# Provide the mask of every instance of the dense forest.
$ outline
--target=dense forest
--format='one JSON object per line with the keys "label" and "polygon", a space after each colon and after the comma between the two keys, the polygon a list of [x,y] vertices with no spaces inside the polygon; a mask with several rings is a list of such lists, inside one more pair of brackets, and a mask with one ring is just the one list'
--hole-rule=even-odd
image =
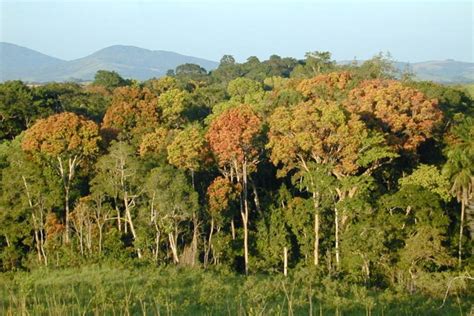
{"label": "dense forest", "polygon": [[[440,305],[453,304],[455,313],[469,313],[473,300],[473,272],[472,239],[474,232],[474,107],[472,96],[462,88],[412,80],[409,73],[397,73],[388,58],[381,54],[361,64],[336,65],[329,52],[310,52],[301,60],[273,55],[265,62],[251,56],[244,64],[225,54],[216,70],[209,72],[195,64],[181,65],[164,77],[141,82],[124,78],[112,71],[98,71],[92,84],[53,83],[36,86],[13,80],[0,84],[0,265],[5,286],[0,292],[4,313],[33,308],[27,294],[17,303],[13,297],[38,286],[23,280],[34,274],[37,281],[52,271],[71,271],[80,276],[82,269],[111,269],[102,274],[130,276],[135,271],[145,271],[141,279],[134,275],[135,286],[149,289],[143,297],[134,295],[135,309],[141,310],[154,290],[169,288],[158,300],[164,314],[178,312],[191,299],[173,298],[171,280],[176,280],[207,314],[309,314],[360,308],[370,315],[372,309],[417,297],[443,315]],[[115,302],[126,302],[128,290],[109,288],[106,297],[125,291]],[[236,302],[247,294],[249,299],[229,307],[218,306],[232,297]],[[64,283],[77,284],[86,280],[80,277]],[[408,305],[408,315],[415,307]]]}

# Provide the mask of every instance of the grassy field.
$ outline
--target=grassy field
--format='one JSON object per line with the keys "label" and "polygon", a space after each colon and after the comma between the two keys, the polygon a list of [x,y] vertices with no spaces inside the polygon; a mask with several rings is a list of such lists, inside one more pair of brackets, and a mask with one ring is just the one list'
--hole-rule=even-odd
{"label": "grassy field", "polygon": [[0,315],[7,315],[338,315],[468,315],[471,305],[468,299],[460,297],[451,298],[441,309],[442,300],[412,295],[403,295],[393,291],[376,292],[367,290],[361,286],[342,286],[326,277],[317,287],[308,282],[308,276],[301,275],[287,278],[281,276],[255,275],[246,277],[222,271],[206,271],[199,269],[155,268],[137,268],[133,269],[104,267],[97,266],[78,269],[54,270],[36,270],[30,273],[20,272],[0,275]]}

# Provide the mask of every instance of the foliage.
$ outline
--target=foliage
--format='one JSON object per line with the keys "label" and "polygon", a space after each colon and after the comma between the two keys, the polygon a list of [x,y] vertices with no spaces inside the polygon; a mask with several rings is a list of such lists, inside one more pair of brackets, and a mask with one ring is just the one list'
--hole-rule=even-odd
{"label": "foliage", "polygon": [[[94,84],[52,83],[32,87],[17,81],[0,84],[0,271],[0,313],[13,314],[128,314],[342,314],[440,314],[466,312],[472,301],[472,238],[474,229],[473,200],[473,136],[472,98],[459,88],[413,81],[405,74],[399,81],[389,57],[381,54],[366,62],[341,65],[335,63],[328,52],[310,52],[301,60],[273,55],[265,61],[252,56],[242,63],[225,54],[218,68],[209,73],[195,64],[182,65],[165,77],[141,82],[125,80],[114,72],[99,72]],[[449,283],[446,304],[440,307]]]}

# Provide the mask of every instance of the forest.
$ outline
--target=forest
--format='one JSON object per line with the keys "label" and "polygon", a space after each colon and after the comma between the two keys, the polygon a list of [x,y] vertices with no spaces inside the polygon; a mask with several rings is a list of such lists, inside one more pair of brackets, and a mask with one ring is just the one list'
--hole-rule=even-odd
{"label": "forest", "polygon": [[0,84],[0,300],[0,314],[11,315],[29,314],[54,315],[74,314],[213,315],[467,315],[474,310],[473,240],[474,228],[474,99],[465,88],[415,80],[409,72],[399,73],[382,53],[362,63],[335,64],[329,52],[308,52],[303,60],[274,55],[262,62],[255,56],[240,64],[230,55],[223,56],[217,69],[209,72],[196,64],[183,64],[162,77],[140,82],[106,70],[98,71],[92,83],[53,83],[34,85],[12,80]]}

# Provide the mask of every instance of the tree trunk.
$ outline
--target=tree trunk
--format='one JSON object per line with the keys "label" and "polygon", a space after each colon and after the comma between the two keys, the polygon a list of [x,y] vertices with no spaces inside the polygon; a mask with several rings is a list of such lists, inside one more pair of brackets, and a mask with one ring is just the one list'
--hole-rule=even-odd
{"label": "tree trunk", "polygon": [[[133,223],[130,210],[130,202],[128,198],[128,192],[125,191],[124,194],[124,198],[125,212],[127,217],[127,221],[130,227],[130,228],[134,242],[137,240],[137,236]],[[136,247],[137,251],[138,258],[140,259],[143,257],[142,256],[140,248]]]}
{"label": "tree trunk", "polygon": [[231,230],[232,240],[235,240],[236,236],[235,227],[234,220],[232,217],[231,222]]}
{"label": "tree trunk", "polygon": [[461,267],[462,261],[462,240],[463,234],[464,220],[464,216],[465,210],[466,200],[463,195],[463,197],[461,200],[461,213],[460,226],[459,245],[458,253],[459,267]]}
{"label": "tree trunk", "polygon": [[170,246],[172,253],[174,263],[177,264],[179,263],[179,259],[177,249],[175,238],[174,239],[173,233],[169,233],[168,236],[169,236],[169,240]]}
{"label": "tree trunk", "polygon": [[283,250],[284,263],[284,267],[283,272],[284,270],[284,275],[286,278],[287,274],[288,259],[287,257],[287,247],[285,246]]}
{"label": "tree trunk", "polygon": [[208,261],[212,246],[212,239],[214,227],[214,220],[215,219],[211,218],[211,224],[209,236],[208,243],[208,247],[206,250],[204,261],[206,266],[207,266]]}
{"label": "tree trunk", "polygon": [[338,210],[336,206],[335,211],[335,246],[336,264],[336,269],[339,270],[340,263],[340,259],[339,240],[339,221]]}
{"label": "tree trunk", "polygon": [[244,160],[243,167],[243,198],[244,208],[243,212],[241,212],[243,222],[244,234],[244,254],[245,270],[245,274],[248,275],[249,264],[248,247],[248,225],[249,211],[248,207],[247,184],[247,168],[246,163]]}
{"label": "tree trunk", "polygon": [[160,237],[160,232],[157,228],[156,230],[155,247],[156,247],[155,252],[155,260],[158,264],[159,249]]}
{"label": "tree trunk", "polygon": [[314,244],[314,265],[318,267],[319,261],[319,234],[320,226],[319,211],[319,207],[318,198],[316,193],[313,193],[314,214],[314,239],[315,237]]}
{"label": "tree trunk", "polygon": [[193,212],[193,236],[191,250],[192,248],[192,257],[191,266],[194,266],[196,263],[196,259],[198,248],[198,229],[199,227],[196,214],[197,213]]}
{"label": "tree trunk", "polygon": [[252,181],[250,181],[251,187],[252,185],[252,190],[254,197],[254,201],[256,208],[257,212],[261,213],[260,203],[256,186],[254,182]]}
{"label": "tree trunk", "polygon": [[69,187],[70,186],[66,185],[65,190],[65,242],[68,243],[69,241],[69,231],[70,227],[69,220],[69,214],[70,210],[69,205]]}

